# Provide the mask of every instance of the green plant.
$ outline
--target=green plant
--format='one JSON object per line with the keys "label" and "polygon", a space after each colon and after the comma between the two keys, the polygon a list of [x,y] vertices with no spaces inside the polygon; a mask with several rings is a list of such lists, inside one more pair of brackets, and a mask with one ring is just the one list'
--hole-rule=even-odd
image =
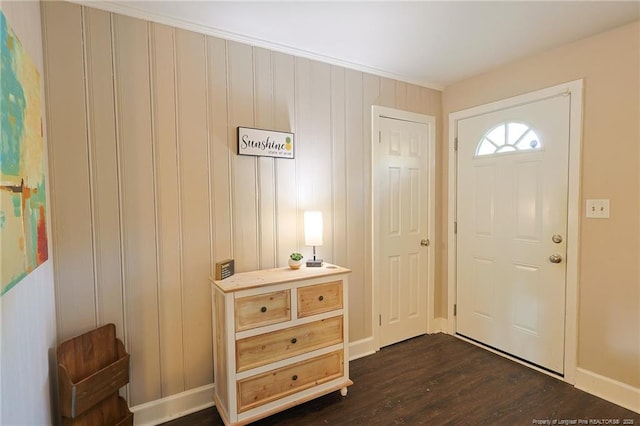
{"label": "green plant", "polygon": [[300,253],[295,252],[290,255],[290,258],[295,261],[300,261],[303,257],[304,256]]}

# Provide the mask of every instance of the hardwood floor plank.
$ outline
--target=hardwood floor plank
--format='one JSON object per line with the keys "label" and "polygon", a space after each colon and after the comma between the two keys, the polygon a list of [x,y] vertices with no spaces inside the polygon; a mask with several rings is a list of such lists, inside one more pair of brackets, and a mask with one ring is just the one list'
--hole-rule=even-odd
{"label": "hardwood floor plank", "polygon": [[[577,389],[568,384],[501,357],[446,334],[422,336],[384,348],[376,354],[350,362],[351,376],[354,383],[345,399],[335,392],[257,422],[255,426],[348,425],[533,425],[535,420],[580,421],[611,419],[621,421],[628,418],[636,425],[640,425],[640,415]],[[223,424],[215,409],[211,408],[167,423],[168,426],[218,426]]]}

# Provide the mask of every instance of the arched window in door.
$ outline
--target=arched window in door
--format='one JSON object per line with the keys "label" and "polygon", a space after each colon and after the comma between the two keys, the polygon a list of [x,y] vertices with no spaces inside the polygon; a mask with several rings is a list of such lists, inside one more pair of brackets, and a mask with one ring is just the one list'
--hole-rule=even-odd
{"label": "arched window in door", "polygon": [[527,125],[522,123],[514,122],[506,122],[495,126],[484,135],[478,144],[475,155],[482,156],[509,152],[533,150],[542,150],[542,144],[536,132]]}

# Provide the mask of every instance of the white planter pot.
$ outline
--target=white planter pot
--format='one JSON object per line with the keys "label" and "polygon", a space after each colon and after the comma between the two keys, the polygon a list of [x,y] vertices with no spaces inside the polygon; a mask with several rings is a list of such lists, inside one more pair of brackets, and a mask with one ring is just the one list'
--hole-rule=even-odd
{"label": "white planter pot", "polygon": [[297,260],[297,261],[290,258],[289,257],[288,264],[291,269],[299,269],[303,263],[302,260]]}

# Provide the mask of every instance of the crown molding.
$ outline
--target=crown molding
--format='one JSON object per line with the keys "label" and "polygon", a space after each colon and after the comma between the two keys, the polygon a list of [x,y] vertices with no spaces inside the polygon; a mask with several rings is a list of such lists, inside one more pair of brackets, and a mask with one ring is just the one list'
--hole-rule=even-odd
{"label": "crown molding", "polygon": [[158,13],[152,12],[114,1],[68,0],[73,3],[135,18],[146,20],[227,40],[237,42],[278,52],[342,67],[427,88],[442,91],[445,86],[432,82],[418,80],[380,69],[316,53],[286,45],[217,28]]}

